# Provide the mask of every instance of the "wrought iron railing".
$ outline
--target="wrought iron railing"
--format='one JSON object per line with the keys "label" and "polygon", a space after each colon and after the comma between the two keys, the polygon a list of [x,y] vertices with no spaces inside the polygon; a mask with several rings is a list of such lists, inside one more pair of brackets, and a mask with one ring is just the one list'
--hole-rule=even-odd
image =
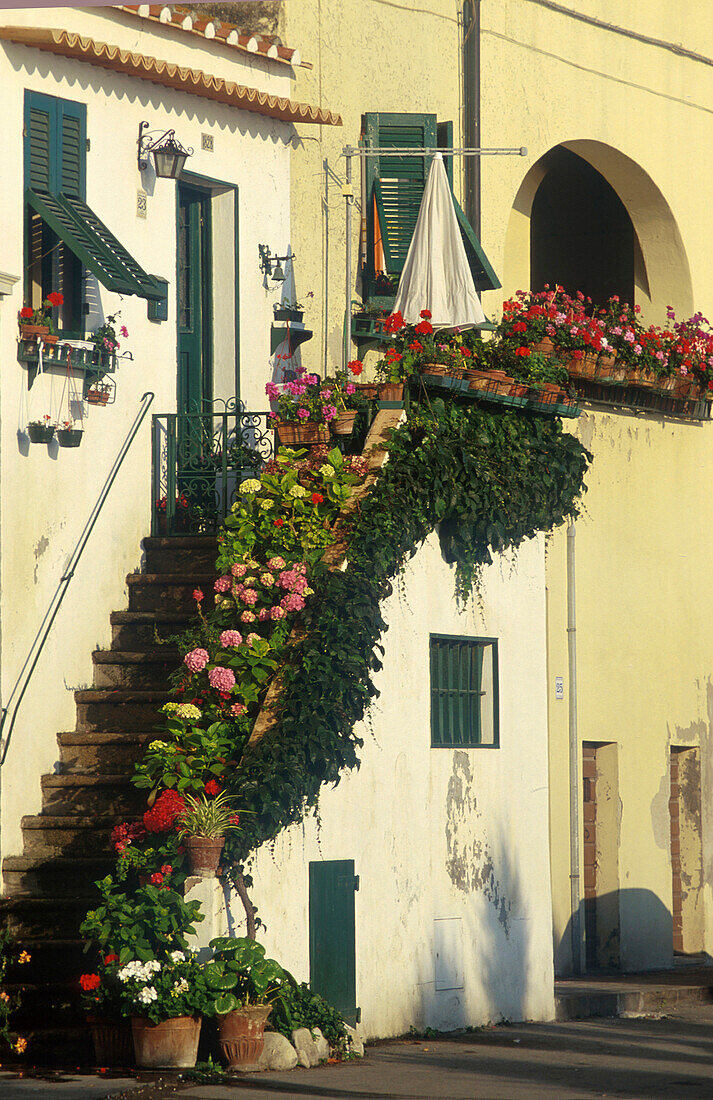
{"label": "wrought iron railing", "polygon": [[152,417],[152,495],[153,503],[152,536],[212,533],[219,527],[235,500],[241,481],[257,474],[274,453],[274,438],[268,411],[250,412],[234,398],[226,402],[214,401],[208,411],[201,412],[157,414]]}

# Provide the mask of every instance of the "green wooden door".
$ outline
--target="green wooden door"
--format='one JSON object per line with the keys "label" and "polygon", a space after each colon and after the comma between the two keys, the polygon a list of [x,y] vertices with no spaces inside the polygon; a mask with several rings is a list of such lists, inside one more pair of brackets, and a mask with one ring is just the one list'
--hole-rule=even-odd
{"label": "green wooden door", "polygon": [[309,870],[310,987],[342,1013],[347,1022],[354,1025],[358,1018],[356,1003],[355,930],[355,890],[359,887],[352,860],[310,862]]}
{"label": "green wooden door", "polygon": [[211,362],[211,306],[212,298],[210,244],[210,201],[208,193],[183,185],[178,187],[177,261],[178,315],[178,381],[177,408],[179,413],[202,411],[205,403],[211,400],[212,379]]}

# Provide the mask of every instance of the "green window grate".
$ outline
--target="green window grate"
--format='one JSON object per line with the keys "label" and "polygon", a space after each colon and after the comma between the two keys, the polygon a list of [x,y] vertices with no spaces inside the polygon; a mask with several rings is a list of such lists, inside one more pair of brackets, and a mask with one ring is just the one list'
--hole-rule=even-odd
{"label": "green window grate", "polygon": [[498,663],[497,640],[493,639],[432,635],[430,639],[431,741],[432,747],[499,747]]}

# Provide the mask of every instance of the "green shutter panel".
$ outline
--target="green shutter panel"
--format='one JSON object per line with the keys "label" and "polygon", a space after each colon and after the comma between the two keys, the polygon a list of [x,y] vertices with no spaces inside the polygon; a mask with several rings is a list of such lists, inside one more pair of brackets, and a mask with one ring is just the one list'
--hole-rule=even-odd
{"label": "green shutter panel", "polygon": [[81,199],[85,199],[86,157],[86,108],[84,104],[60,101],[60,117],[58,151],[60,189],[63,194],[73,196]]}
{"label": "green shutter panel", "polygon": [[310,987],[329,1004],[338,1009],[348,1023],[354,1024],[357,1018],[356,997],[355,930],[355,891],[357,884],[352,859],[314,862],[309,863],[309,931],[310,953]]}
{"label": "green shutter panel", "polygon": [[[453,121],[437,122],[437,140],[438,148],[444,152],[453,148]],[[453,190],[453,157],[444,155],[443,159],[445,168],[451,191]]]}
{"label": "green shutter panel", "polygon": [[52,98],[44,96],[36,96],[26,93],[25,108],[25,185],[37,191],[46,192],[51,190],[54,182],[52,170],[51,147],[53,124],[55,116]]}

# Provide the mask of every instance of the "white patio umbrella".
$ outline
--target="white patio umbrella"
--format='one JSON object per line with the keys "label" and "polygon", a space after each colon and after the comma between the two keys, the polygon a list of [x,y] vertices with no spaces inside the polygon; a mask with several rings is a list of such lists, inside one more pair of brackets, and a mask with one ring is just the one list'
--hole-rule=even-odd
{"label": "white patio umbrella", "polygon": [[467,328],[484,321],[485,317],[474,284],[453,203],[442,155],[436,152],[427,180],[416,225],[401,277],[393,311],[400,311],[407,323],[418,323],[422,309],[431,310],[433,328]]}

